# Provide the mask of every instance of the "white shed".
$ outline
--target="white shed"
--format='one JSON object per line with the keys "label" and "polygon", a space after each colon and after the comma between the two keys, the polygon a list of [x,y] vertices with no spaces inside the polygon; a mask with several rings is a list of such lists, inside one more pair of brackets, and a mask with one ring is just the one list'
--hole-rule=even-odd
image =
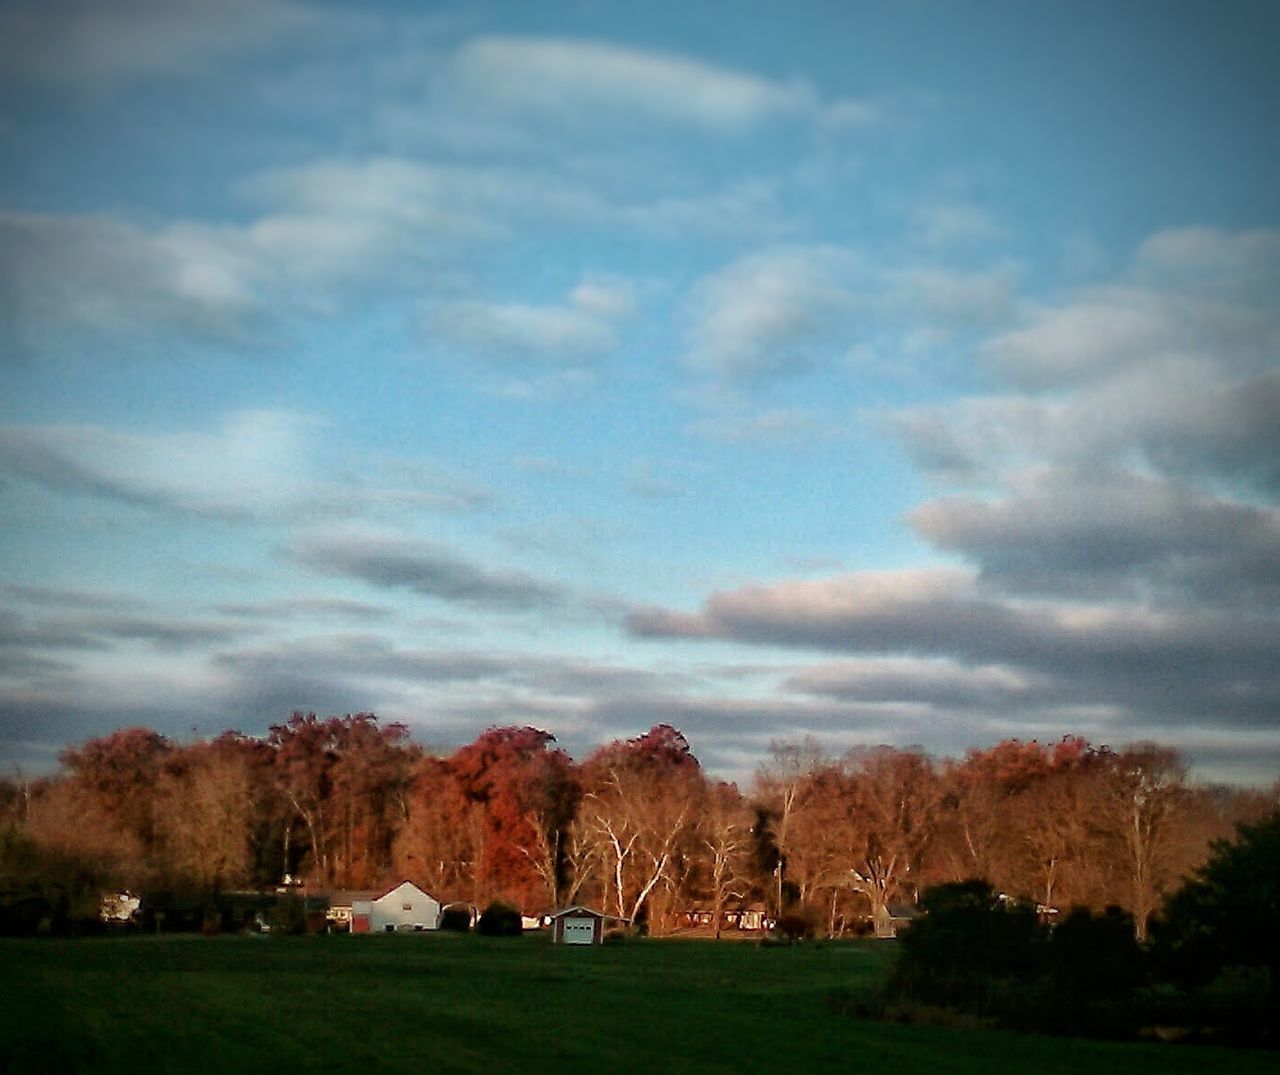
{"label": "white shed", "polygon": [[588,945],[603,943],[606,921],[626,922],[627,921],[580,905],[575,905],[556,912],[550,916],[553,929],[553,944]]}
{"label": "white shed", "polygon": [[352,905],[351,932],[383,932],[433,930],[438,928],[441,909],[440,902],[411,882],[405,881],[381,895],[367,899],[355,899]]}

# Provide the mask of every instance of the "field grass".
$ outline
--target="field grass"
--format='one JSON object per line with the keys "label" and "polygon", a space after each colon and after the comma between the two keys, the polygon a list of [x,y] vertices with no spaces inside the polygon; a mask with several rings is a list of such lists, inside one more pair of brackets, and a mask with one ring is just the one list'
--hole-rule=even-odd
{"label": "field grass", "polygon": [[981,1030],[887,1024],[842,1014],[828,998],[873,990],[885,972],[892,946],[863,942],[777,948],[705,941],[649,941],[594,948],[552,947],[542,935],[506,940],[421,933],[407,936],[324,936],[303,938],[161,937],[0,941],[0,1072],[317,1072],[417,1070],[435,1073],[578,1072],[605,1075],[627,1072],[875,1072],[1065,1072],[1106,1073],[1231,1071],[1235,1075],[1275,1070],[1275,1054],[1186,1046],[1092,1042]]}

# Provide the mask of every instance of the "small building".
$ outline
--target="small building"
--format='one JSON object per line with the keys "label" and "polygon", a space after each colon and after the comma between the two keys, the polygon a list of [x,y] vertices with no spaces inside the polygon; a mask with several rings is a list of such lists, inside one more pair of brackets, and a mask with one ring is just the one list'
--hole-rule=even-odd
{"label": "small building", "polygon": [[[441,907],[440,902],[410,881],[404,881],[379,895],[352,894],[350,914],[350,932],[357,933],[435,930],[439,925]],[[340,920],[341,912],[334,918]]]}
{"label": "small building", "polygon": [[624,923],[628,920],[613,916],[579,905],[575,905],[556,912],[550,916],[553,933],[553,944],[590,945],[603,943],[606,923],[611,921]]}
{"label": "small building", "polygon": [[381,894],[380,890],[344,890],[330,892],[326,921],[327,927],[330,931],[353,932],[353,907],[357,901],[370,902]]}
{"label": "small building", "polygon": [[119,926],[135,924],[139,921],[142,901],[141,897],[127,890],[105,892],[100,895],[99,912],[99,920],[105,924]]}
{"label": "small building", "polygon": [[878,908],[873,921],[875,937],[883,939],[893,939],[922,914],[916,905],[908,903],[896,903]]}
{"label": "small building", "polygon": [[770,930],[773,924],[764,905],[751,905],[725,911],[722,918],[723,928],[749,932],[760,932]]}

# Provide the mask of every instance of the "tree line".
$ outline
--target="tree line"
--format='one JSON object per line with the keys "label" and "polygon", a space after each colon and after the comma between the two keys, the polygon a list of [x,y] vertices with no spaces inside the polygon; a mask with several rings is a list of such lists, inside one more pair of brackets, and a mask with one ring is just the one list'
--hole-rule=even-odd
{"label": "tree line", "polygon": [[215,891],[272,885],[288,874],[319,888],[373,888],[407,878],[442,899],[483,905],[500,899],[530,913],[585,902],[658,933],[676,930],[696,908],[718,926],[726,910],[756,906],[832,937],[860,930],[895,903],[916,901],[930,885],[980,878],[1001,891],[1045,907],[1117,907],[1132,915],[1140,939],[1166,895],[1205,861],[1211,842],[1276,810],[1280,785],[1266,791],[1191,784],[1177,752],[1149,743],[1113,750],[1072,736],[1050,745],[1011,739],[955,759],[933,759],[921,750],[873,746],[834,756],[813,741],[776,743],[746,788],[709,778],[678,729],[661,723],[640,736],[608,743],[577,763],[544,731],[530,727],[492,728],[447,756],[412,743],[407,728],[364,714],[325,718],[297,712],[260,738],[229,732],[209,741],[180,745],[149,729],[124,729],[64,751],[58,774],[37,780],[0,779],[0,891],[43,887],[86,893],[110,886]]}

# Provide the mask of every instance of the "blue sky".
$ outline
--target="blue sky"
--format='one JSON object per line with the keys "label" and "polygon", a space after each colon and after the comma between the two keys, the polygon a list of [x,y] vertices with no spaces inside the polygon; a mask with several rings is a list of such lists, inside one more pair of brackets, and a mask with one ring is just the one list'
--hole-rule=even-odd
{"label": "blue sky", "polygon": [[1280,19],[1273,4],[660,4],[354,4],[253,0],[0,3],[0,764],[47,771],[64,745],[139,722],[181,738],[234,728],[257,734],[295,709],[376,712],[443,750],[498,722],[545,726],[572,752],[671,721],[713,772],[745,776],[777,737],[922,746],[945,755],[1005,738],[1080,734],[1113,746],[1150,737],[1182,748],[1204,779],[1272,780],[1280,769],[1280,175],[1272,56]]}

